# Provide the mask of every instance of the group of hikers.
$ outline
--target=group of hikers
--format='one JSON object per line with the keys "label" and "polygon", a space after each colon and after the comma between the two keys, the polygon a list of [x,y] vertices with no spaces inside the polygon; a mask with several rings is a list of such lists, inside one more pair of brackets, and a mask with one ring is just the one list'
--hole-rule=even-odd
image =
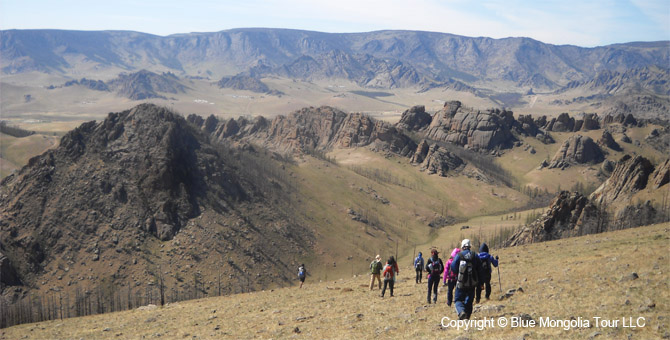
{"label": "group of hikers", "polygon": [[[427,272],[428,289],[427,294],[427,303],[437,303],[439,280],[447,289],[447,305],[450,306],[454,303],[459,319],[469,319],[472,313],[474,303],[480,303],[482,290],[485,290],[485,300],[490,299],[491,289],[491,279],[492,267],[498,267],[498,256],[489,255],[489,249],[486,243],[482,244],[478,253],[471,250],[471,243],[469,239],[463,239],[460,248],[453,249],[445,265],[439,257],[438,249],[432,249],[430,258],[424,261],[423,254],[419,252],[413,263],[416,273],[416,284],[422,283],[423,271]],[[369,288],[373,290],[376,282],[383,298],[388,287],[391,298],[394,296],[394,285],[399,270],[398,263],[391,255],[383,266],[381,256],[377,255],[370,265],[371,278]],[[301,282],[299,287],[302,288],[306,275],[305,265],[301,264],[298,270],[298,276]]]}
{"label": "group of hikers", "polygon": [[[464,239],[461,243],[461,247],[453,249],[450,256],[445,265],[439,257],[438,249],[432,249],[430,258],[424,261],[423,254],[419,252],[413,263],[416,273],[416,284],[422,283],[423,271],[427,272],[428,289],[427,294],[427,303],[437,303],[439,281],[442,280],[443,286],[447,287],[447,305],[450,306],[454,303],[459,319],[470,319],[474,303],[480,303],[481,291],[485,290],[485,299],[490,299],[491,289],[491,279],[492,267],[498,267],[498,256],[490,256],[488,246],[484,242],[477,253],[471,250],[471,243],[469,239]],[[385,280],[380,297],[384,297],[387,285],[390,289],[390,296],[393,296],[393,289],[396,276],[399,272],[397,263],[392,255],[388,260],[386,265],[382,265],[380,255],[377,255],[370,265],[371,277],[370,290],[374,289],[376,279],[381,290],[381,276]]]}

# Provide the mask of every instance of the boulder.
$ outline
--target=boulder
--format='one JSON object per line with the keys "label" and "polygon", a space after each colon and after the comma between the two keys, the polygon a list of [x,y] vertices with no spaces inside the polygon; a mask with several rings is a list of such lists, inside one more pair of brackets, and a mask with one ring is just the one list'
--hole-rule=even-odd
{"label": "boulder", "polygon": [[605,130],[604,130],[602,135],[598,142],[598,144],[605,146],[613,150],[618,151],[622,151],[622,149],[620,145],[615,141],[612,135],[609,131]]}
{"label": "boulder", "polygon": [[400,121],[395,125],[399,128],[404,129],[410,131],[416,131],[421,130],[425,128],[430,124],[432,120],[432,116],[425,111],[425,105],[417,105],[405,111],[402,115]]}
{"label": "boulder", "polygon": [[464,163],[462,159],[447,150],[436,145],[432,145],[429,149],[421,165],[421,171],[426,171],[430,174],[437,174],[440,176],[446,176],[449,170],[454,170],[461,167]]}
{"label": "boulder", "polygon": [[579,135],[574,135],[568,138],[550,161],[549,168],[560,168],[562,169],[572,164],[584,164],[588,163],[593,164],[602,162],[604,159],[604,154],[600,148],[590,137],[586,137]]}

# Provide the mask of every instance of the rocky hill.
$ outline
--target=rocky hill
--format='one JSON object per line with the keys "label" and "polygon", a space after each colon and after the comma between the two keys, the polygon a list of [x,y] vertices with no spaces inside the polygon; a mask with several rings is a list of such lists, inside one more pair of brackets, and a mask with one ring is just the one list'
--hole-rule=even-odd
{"label": "rocky hill", "polygon": [[[332,72],[368,85],[381,87],[404,86],[417,86],[426,79],[434,80],[438,83],[458,80],[468,83],[487,80],[507,82],[521,88],[559,89],[571,82],[589,82],[600,74],[665,65],[669,55],[666,42],[620,44],[593,48],[550,45],[527,38],[494,39],[481,37],[473,38],[441,33],[409,31],[384,31],[342,34],[280,29],[257,29],[237,29],[208,33],[179,34],[163,37],[134,32],[112,31],[93,32],[49,30],[8,30],[0,32],[0,52],[3,56],[1,67],[4,74],[11,74],[35,71],[67,74],[78,68],[80,60],[92,64],[100,70],[165,70],[193,76],[212,75],[217,79],[249,70],[261,62],[272,69],[283,68],[287,75],[312,77],[310,75],[328,76]],[[363,70],[367,73],[351,73]]]}
{"label": "rocky hill", "polygon": [[[506,246],[515,246],[524,244],[628,228],[666,221],[669,206],[667,200],[668,183],[670,182],[670,160],[666,160],[655,167],[648,159],[640,156],[632,157],[627,155],[618,161],[609,178],[588,197],[578,192],[563,191],[556,196],[546,211],[538,219],[518,230],[504,242]],[[632,203],[633,196],[644,189],[663,193],[663,202],[654,202],[648,201],[636,203]]]}
{"label": "rocky hill", "polygon": [[[212,280],[219,275],[220,290],[231,292],[243,286],[250,288],[285,282],[296,264],[277,260],[294,258],[310,252],[312,232],[301,227],[294,216],[287,216],[291,199],[283,194],[291,184],[279,161],[262,151],[242,152],[209,143],[207,137],[181,117],[163,108],[143,103],[129,111],[109,114],[105,121],[85,123],[62,138],[60,146],[32,159],[21,171],[2,180],[0,202],[0,239],[2,283],[10,286],[21,284],[34,288],[64,287],[68,290],[93,287],[106,283],[117,287],[145,283],[165,275],[168,281],[184,286],[184,277]],[[20,299],[23,290],[4,290]],[[198,289],[189,278],[190,289]],[[267,273],[262,277],[255,277],[258,272]],[[220,268],[218,273],[212,272],[212,268]]]}
{"label": "rocky hill", "polygon": [[126,97],[133,100],[142,100],[152,98],[166,98],[157,92],[175,94],[185,92],[186,87],[179,83],[179,79],[172,73],[164,73],[160,75],[146,70],[141,70],[137,72],[129,74],[120,74],[119,77],[109,82],[109,86],[116,89],[119,95]]}
{"label": "rocky hill", "polygon": [[180,80],[176,75],[169,73],[157,74],[153,72],[145,70],[141,70],[133,73],[121,73],[118,77],[107,82],[100,80],[94,80],[83,78],[80,80],[74,80],[68,81],[64,84],[59,86],[50,85],[46,89],[53,89],[61,87],[68,87],[77,85],[85,87],[92,90],[101,91],[114,91],[120,96],[135,100],[141,100],[155,98],[167,99],[159,93],[172,93],[170,94],[184,93],[188,88],[181,84]]}

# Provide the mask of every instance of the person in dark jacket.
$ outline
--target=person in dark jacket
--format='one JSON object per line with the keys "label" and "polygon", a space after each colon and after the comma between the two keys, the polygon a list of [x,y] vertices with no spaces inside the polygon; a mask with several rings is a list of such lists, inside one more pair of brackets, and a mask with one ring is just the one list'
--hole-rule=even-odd
{"label": "person in dark jacket", "polygon": [[424,260],[420,251],[414,261],[414,267],[416,271],[416,284],[417,284],[421,283],[422,279],[422,275],[424,264]]}
{"label": "person in dark jacket", "polygon": [[470,239],[464,239],[461,244],[461,250],[454,259],[451,266],[451,270],[458,273],[458,277],[455,291],[454,302],[459,319],[469,319],[472,313],[473,304],[475,295],[475,290],[478,283],[478,278],[481,274],[482,268],[480,259],[475,252],[471,251]]}
{"label": "person in dark jacket", "polygon": [[384,278],[384,283],[381,295],[382,299],[384,297],[387,286],[389,287],[390,291],[390,296],[393,297],[394,284],[396,279],[397,274],[399,273],[399,269],[394,257],[391,255],[383,269],[382,275]]}
{"label": "person in dark jacket", "polygon": [[492,269],[491,265],[497,268],[498,264],[498,256],[494,257],[489,254],[489,249],[486,243],[483,243],[480,247],[478,257],[480,258],[482,265],[482,276],[479,284],[476,289],[476,296],[475,303],[479,303],[481,295],[482,290],[485,285],[485,296],[486,300],[489,300],[491,292],[491,284],[490,284]]}
{"label": "person in dark jacket", "polygon": [[427,260],[426,269],[428,273],[428,284],[427,301],[429,305],[431,302],[431,290],[433,294],[433,303],[436,303],[438,294],[438,288],[441,275],[444,269],[444,265],[442,261],[438,256],[439,254],[437,250],[433,249],[431,252],[431,257]]}

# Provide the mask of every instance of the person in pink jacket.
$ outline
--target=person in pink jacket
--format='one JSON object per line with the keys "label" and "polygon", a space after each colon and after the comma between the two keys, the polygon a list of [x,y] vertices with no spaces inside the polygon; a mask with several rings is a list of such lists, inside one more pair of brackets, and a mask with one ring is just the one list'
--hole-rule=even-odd
{"label": "person in pink jacket", "polygon": [[454,248],[451,253],[451,255],[448,260],[444,270],[443,277],[443,285],[447,286],[448,291],[447,296],[447,305],[451,306],[453,299],[453,292],[457,281],[458,273],[454,272],[450,269],[454,258],[460,252],[460,248]]}

